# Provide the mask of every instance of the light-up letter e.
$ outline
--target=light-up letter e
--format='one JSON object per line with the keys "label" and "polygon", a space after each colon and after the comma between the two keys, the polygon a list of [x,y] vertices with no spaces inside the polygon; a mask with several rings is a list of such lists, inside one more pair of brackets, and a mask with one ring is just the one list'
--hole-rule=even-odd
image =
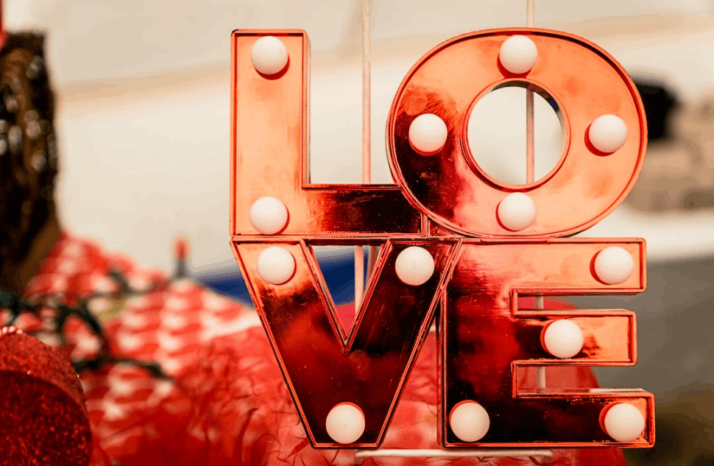
{"label": "light-up letter e", "polygon": [[[234,251],[310,441],[316,447],[377,447],[381,442],[415,358],[436,314],[440,320],[440,440],[445,447],[542,445],[551,447],[600,446],[647,447],[654,443],[654,397],[645,391],[542,387],[528,368],[558,365],[625,366],[636,363],[636,321],[633,312],[621,310],[541,310],[522,296],[563,295],[637,293],[645,290],[645,245],[642,239],[567,239],[596,223],[618,206],[633,186],[642,164],[646,146],[645,112],[634,85],[621,66],[599,47],[572,35],[539,29],[501,29],[470,33],[447,41],[426,54],[407,74],[394,99],[387,124],[388,157],[396,185],[311,185],[308,167],[309,42],[305,32],[294,30],[240,30],[232,35],[232,103],[231,232]],[[466,138],[469,116],[475,103],[492,89],[516,84],[548,95],[560,115],[566,141],[560,162],[542,179],[523,185],[507,185],[492,178],[476,163]],[[354,326],[348,332],[341,327],[311,245],[382,245]],[[530,69],[510,71],[498,57],[504,41],[522,35],[537,47],[537,59]],[[444,145],[421,151],[419,138],[409,134],[415,120],[422,115],[447,128]],[[398,274],[398,258],[415,251],[434,263],[433,273],[415,281]],[[336,412],[356,420],[354,430],[331,431],[331,418]],[[273,55],[255,54],[267,46]]]}

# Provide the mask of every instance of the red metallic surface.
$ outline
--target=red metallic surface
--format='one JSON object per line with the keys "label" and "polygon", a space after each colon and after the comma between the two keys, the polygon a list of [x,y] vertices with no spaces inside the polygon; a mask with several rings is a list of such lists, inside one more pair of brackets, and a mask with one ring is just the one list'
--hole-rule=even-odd
{"label": "red metallic surface", "polygon": [[[609,213],[624,199],[636,180],[644,158],[647,138],[644,110],[635,86],[622,67],[604,51],[588,41],[566,33],[537,29],[516,29],[512,28],[474,32],[450,39],[426,54],[408,73],[396,94],[387,123],[387,140],[391,173],[404,188],[404,194],[414,206],[438,224],[463,235],[486,237],[525,237],[566,236],[588,229]],[[552,171],[542,179],[526,185],[506,185],[487,176],[472,155],[479,147],[469,147],[467,136],[468,119],[472,108],[479,99],[496,87],[521,83],[536,91],[546,91],[557,103],[565,133],[564,151],[560,161]],[[434,113],[444,120],[449,131],[446,143],[440,154],[429,157],[418,155],[409,145],[408,134],[410,123],[422,113]],[[595,154],[587,145],[586,133],[592,121],[604,114],[616,114],[628,126],[628,137],[624,147],[610,155]],[[538,58],[532,70],[524,75],[512,75],[499,66],[498,53],[502,44],[509,36],[526,33],[538,46]],[[520,232],[512,232],[499,225],[496,214],[497,206],[505,196],[514,191],[526,192],[537,204],[537,216],[532,226]]]}
{"label": "red metallic surface", "polygon": [[[406,201],[399,188],[393,185],[318,185],[309,183],[309,41],[304,31],[258,31],[242,30],[234,33],[232,40],[233,79],[232,114],[232,189],[231,235],[249,235],[258,233],[249,222],[248,212],[254,201],[262,197],[271,196],[280,199],[287,207],[289,214],[288,224],[282,234],[309,237],[323,237],[348,236],[345,240],[354,243],[355,238],[388,238],[401,233],[413,236],[421,232],[421,217]],[[280,37],[289,52],[288,68],[277,77],[265,78],[254,69],[250,57],[251,46],[261,35],[272,35]]]}
{"label": "red metallic surface", "polygon": [[[611,212],[626,197],[640,170],[647,142],[643,107],[630,78],[610,56],[592,44],[569,34],[535,29],[504,29],[465,34],[439,46],[416,63],[397,92],[386,129],[391,170],[402,188],[386,185],[309,185],[308,131],[309,44],[304,31],[237,31],[233,33],[232,105],[231,222],[232,246],[310,441],[317,448],[379,446],[402,388],[440,302],[441,394],[439,429],[443,446],[574,447],[645,447],[654,443],[654,411],[652,395],[640,390],[588,390],[571,387],[538,388],[523,376],[528,365],[633,365],[636,361],[635,314],[621,310],[519,310],[517,296],[637,293],[645,289],[645,246],[640,239],[608,240],[554,239],[584,230]],[[480,97],[496,86],[522,84],[554,96],[565,128],[566,142],[561,160],[547,177],[524,186],[503,185],[488,177],[475,162],[465,136],[470,110]],[[353,329],[348,335],[340,326],[311,245],[384,244]],[[601,410],[614,401],[630,401],[644,412],[647,427],[640,438],[626,445],[612,441],[600,427]],[[480,402],[491,415],[491,429],[479,443],[461,444],[448,427],[448,414],[455,404],[468,399]],[[541,348],[541,331],[551,320],[568,317],[578,323],[586,337],[582,352],[572,359],[558,361]],[[443,152],[426,158],[413,152],[408,141],[408,126],[419,113],[435,113],[445,120],[450,134]],[[336,445],[324,429],[328,411],[339,402],[355,403],[366,414],[365,434],[353,445]],[[497,65],[499,45],[512,34],[528,34],[539,48],[537,65],[526,76],[511,76]],[[603,285],[592,273],[595,254],[613,243],[630,251],[638,267],[628,281],[618,286]],[[585,141],[589,123],[606,112],[623,118],[629,131],[625,146],[609,156],[593,152]],[[406,286],[397,278],[394,265],[399,250],[417,244],[431,252],[437,263],[434,276],[421,287]],[[499,200],[514,191],[528,192],[538,206],[535,224],[521,232],[506,231],[495,218]],[[289,225],[277,236],[258,235],[250,224],[248,212],[254,200],[264,196],[278,197],[289,209]],[[256,73],[249,58],[252,44],[262,35],[279,36],[290,56],[287,70],[272,78]],[[296,260],[296,274],[285,284],[277,286],[263,282],[255,270],[258,254],[272,244],[286,248]]]}
{"label": "red metallic surface", "polygon": [[[289,388],[313,445],[320,447],[341,447],[326,434],[325,421],[330,410],[339,403],[347,402],[356,404],[365,414],[366,432],[354,446],[375,447],[381,440],[410,368],[429,329],[438,300],[438,294],[453,266],[452,259],[456,240],[428,241],[415,239],[410,241],[389,241],[382,247],[360,311],[349,335],[343,332],[314,255],[303,241],[287,242],[246,242],[235,245],[236,254],[261,318],[265,326]],[[397,278],[394,265],[397,255],[408,246],[422,246],[431,253],[436,263],[435,273],[428,282],[418,287],[406,285]],[[258,255],[270,245],[280,245],[290,252],[296,260],[296,274],[284,285],[271,285],[260,279],[255,268]]]}
{"label": "red metallic surface", "polygon": [[[442,412],[440,426],[445,446],[463,446],[512,447],[536,442],[552,447],[613,445],[613,441],[600,429],[601,410],[613,401],[627,401],[639,407],[648,421],[643,436],[631,443],[617,446],[646,447],[654,443],[653,415],[653,396],[641,390],[594,390],[530,387],[519,380],[528,365],[630,366],[636,363],[636,333],[634,312],[619,310],[582,310],[556,311],[518,309],[518,295],[631,294],[644,291],[646,284],[644,265],[645,242],[635,239],[609,240],[589,240],[565,239],[546,243],[465,241],[452,277],[442,296],[441,318]],[[490,432],[477,444],[462,444],[449,430],[447,416],[456,404],[466,400],[475,400],[488,411],[491,421]],[[584,349],[573,358],[561,360],[549,355],[541,345],[541,331],[550,321],[567,317],[579,325],[584,335]],[[593,274],[591,264],[598,251],[614,245],[627,249],[639,266],[625,283],[615,286],[601,284]]]}

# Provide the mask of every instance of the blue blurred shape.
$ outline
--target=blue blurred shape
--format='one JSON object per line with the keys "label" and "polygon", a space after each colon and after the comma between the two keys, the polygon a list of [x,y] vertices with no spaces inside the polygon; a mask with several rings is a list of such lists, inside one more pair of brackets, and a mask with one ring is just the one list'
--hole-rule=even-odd
{"label": "blue blurred shape", "polygon": [[[354,301],[354,248],[346,247],[321,246],[313,247],[326,283],[336,305],[348,304]],[[235,299],[245,304],[252,306],[252,301],[245,282],[239,269],[234,267],[210,270],[195,275],[195,279],[212,290]],[[365,270],[367,262],[367,248],[365,248]]]}

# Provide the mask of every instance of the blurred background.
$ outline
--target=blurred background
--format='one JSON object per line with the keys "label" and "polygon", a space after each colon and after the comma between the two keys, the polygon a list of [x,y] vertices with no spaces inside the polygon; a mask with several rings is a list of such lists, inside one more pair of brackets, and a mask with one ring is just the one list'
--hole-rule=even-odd
{"label": "blurred background", "polygon": [[[192,274],[203,283],[246,302],[250,301],[228,245],[229,181],[230,31],[240,28],[305,28],[312,43],[312,179],[316,182],[350,183],[361,180],[361,56],[358,0],[4,0],[6,30],[39,29],[48,32],[48,63],[59,100],[58,126],[61,163],[58,196],[61,226],[77,235],[97,239],[109,250],[126,252],[148,267],[171,268],[171,244],[178,234],[191,242]],[[536,26],[575,33],[600,45],[620,61],[636,81],[646,107],[650,137],[648,153],[640,179],[624,205],[583,236],[643,237],[648,241],[649,290],[632,298],[576,298],[581,307],[621,307],[638,312],[639,362],[635,368],[596,369],[603,387],[643,387],[658,395],[658,444],[654,450],[629,452],[633,464],[714,464],[714,338],[714,287],[714,0],[602,0],[597,2],[537,0]],[[392,98],[404,75],[420,56],[445,39],[477,29],[525,25],[525,0],[471,1],[373,0],[372,26],[372,176],[374,183],[392,183],[385,154],[384,129]],[[489,174],[517,184],[525,179],[525,90],[509,87],[492,92],[475,107],[468,133],[475,157]],[[546,100],[536,97],[536,178],[548,172],[561,155],[562,137],[559,119]],[[352,250],[333,247],[318,254],[337,305],[354,298]]]}

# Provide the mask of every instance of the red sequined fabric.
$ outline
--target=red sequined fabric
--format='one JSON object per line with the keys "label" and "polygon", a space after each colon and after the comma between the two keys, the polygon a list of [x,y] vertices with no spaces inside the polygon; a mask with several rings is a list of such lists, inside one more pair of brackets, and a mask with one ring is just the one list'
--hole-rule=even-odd
{"label": "red sequined fabric", "polygon": [[[228,464],[243,465],[283,464],[296,465],[355,465],[355,450],[316,450],[311,447],[296,412],[260,321],[254,310],[216,294],[191,281],[181,280],[161,289],[117,303],[105,298],[95,298],[89,305],[95,312],[120,305],[121,313],[104,323],[114,355],[158,362],[175,382],[157,380],[141,369],[124,365],[109,366],[98,372],[83,372],[81,379],[96,445],[92,464],[103,465],[110,461],[123,466],[155,464],[219,466]],[[107,276],[111,267],[122,272],[134,287],[148,287],[149,283],[168,279],[164,272],[143,269],[125,256],[107,254],[94,244],[63,234],[27,290],[30,298],[45,293],[59,293],[71,301],[98,291],[111,291],[114,284]],[[382,448],[437,449],[437,400],[436,335],[432,332],[426,340],[402,396]],[[551,465],[626,465],[619,449],[573,449],[556,451]],[[538,459],[416,459],[367,459],[361,464],[370,465],[511,465],[538,464]],[[100,348],[88,329],[76,320],[67,323],[68,343],[62,350],[73,358],[89,357]],[[548,386],[597,387],[597,382],[589,368],[547,368]],[[16,325],[28,330],[39,330],[48,323],[25,315]],[[534,371],[524,382],[533,385]],[[349,306],[339,309],[347,315]],[[59,344],[48,336],[47,342]]]}
{"label": "red sequined fabric", "polygon": [[7,466],[25,465],[38,466],[45,465],[68,466],[87,465],[92,449],[92,438],[81,387],[76,374],[67,360],[55,350],[36,339],[21,333],[8,332],[4,328],[0,340],[0,465]]}

